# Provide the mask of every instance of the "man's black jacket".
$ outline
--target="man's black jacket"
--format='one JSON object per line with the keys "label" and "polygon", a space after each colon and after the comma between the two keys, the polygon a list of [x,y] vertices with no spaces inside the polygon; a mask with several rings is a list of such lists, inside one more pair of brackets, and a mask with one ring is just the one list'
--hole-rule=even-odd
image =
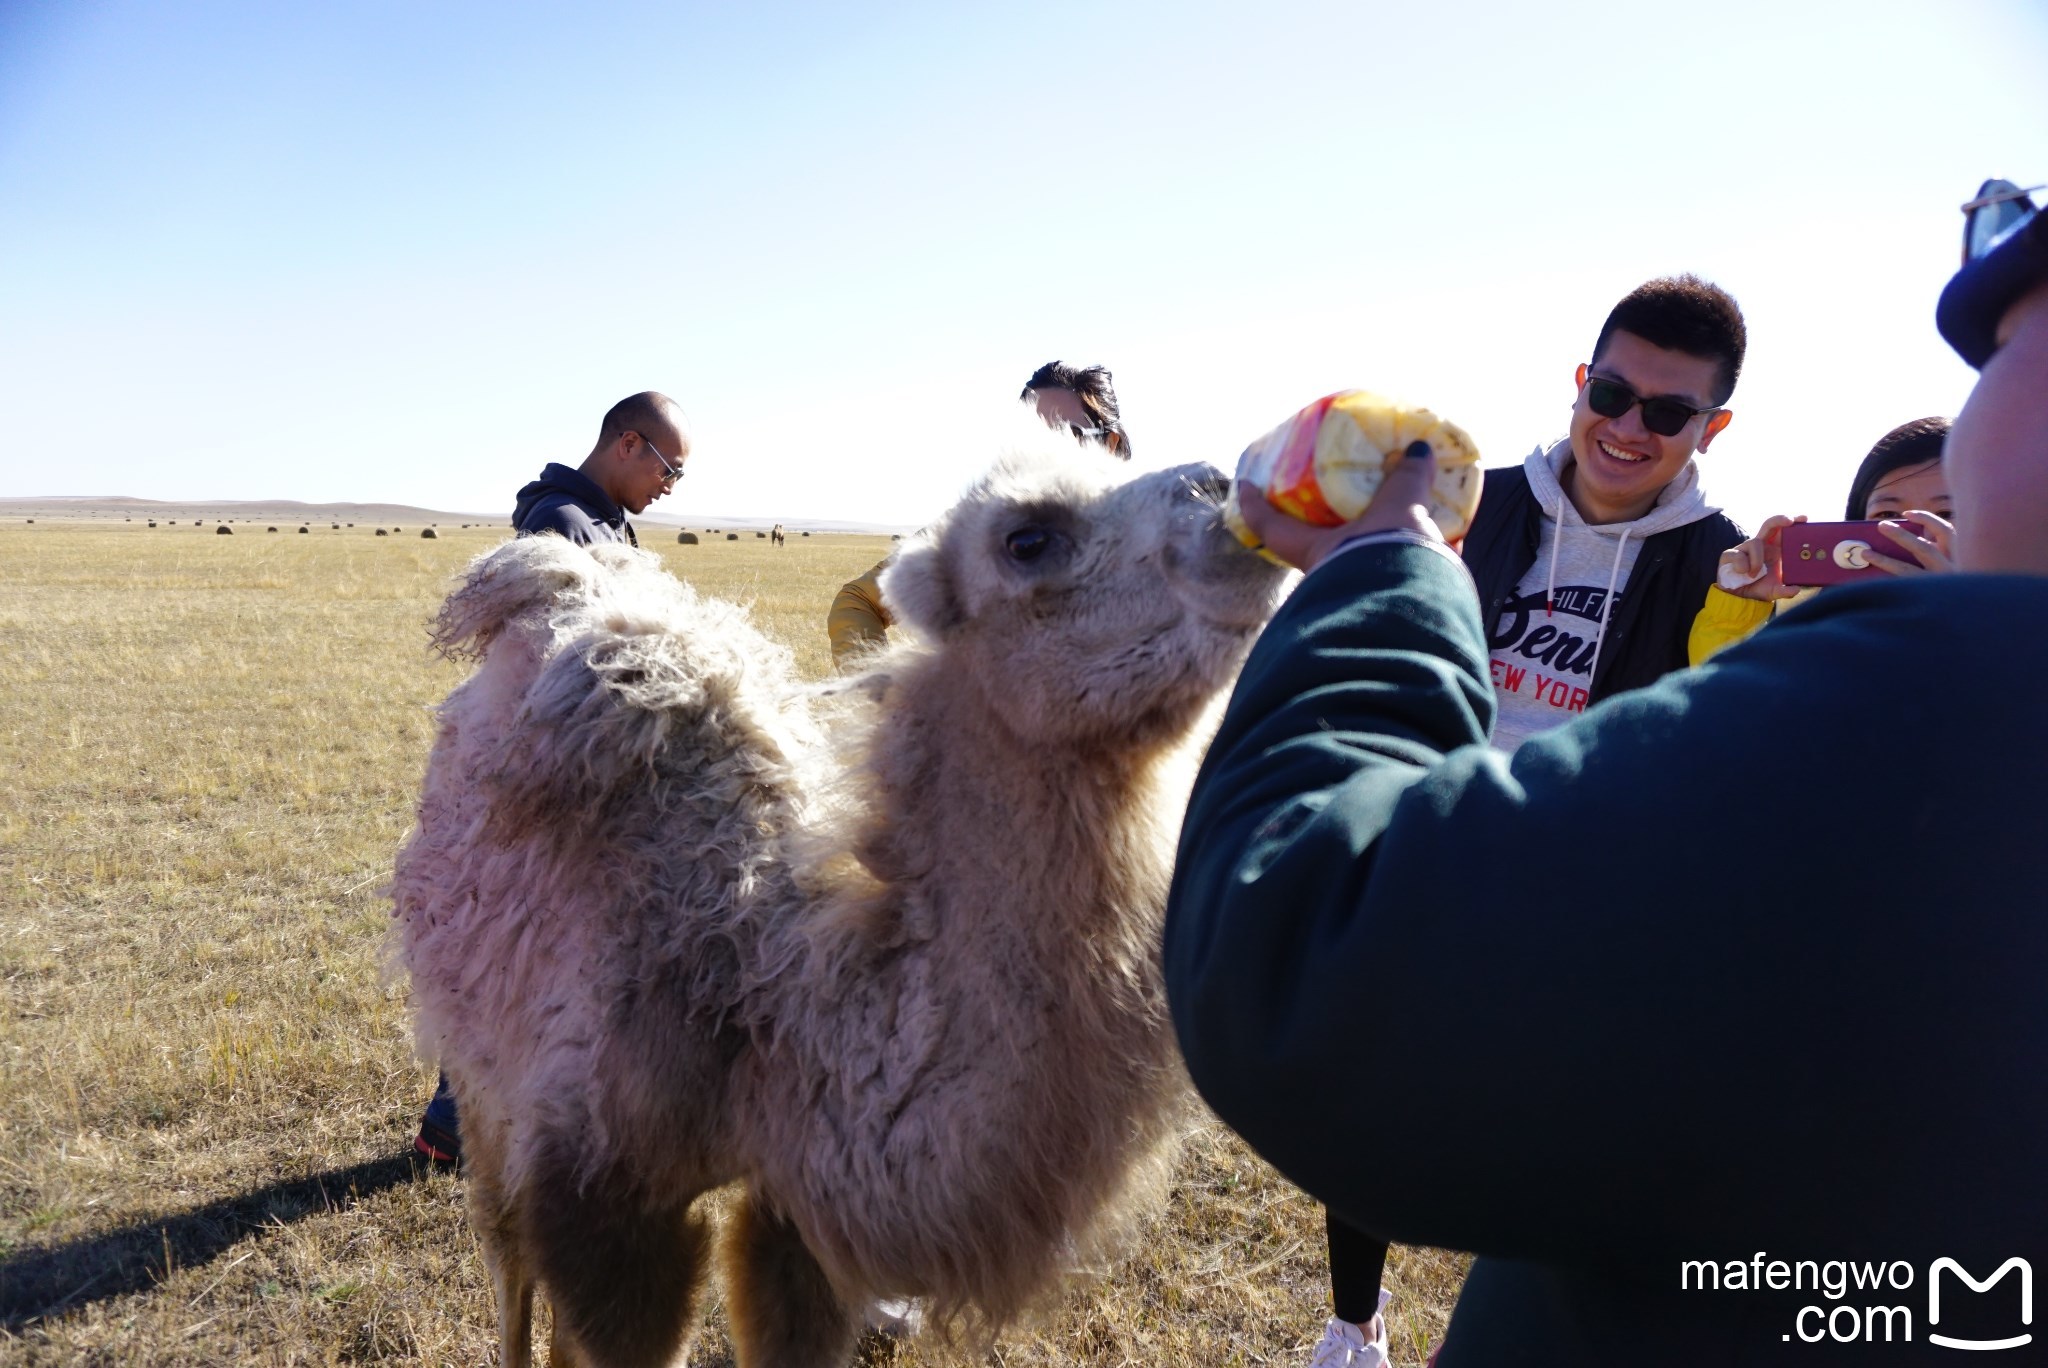
{"label": "man's black jacket", "polygon": [[518,493],[513,520],[514,529],[522,534],[554,532],[582,545],[605,541],[625,542],[637,546],[637,538],[621,507],[582,471],[552,462],[545,467],[540,478],[524,486]]}
{"label": "man's black jacket", "polygon": [[[1495,702],[1471,580],[1442,550],[1396,543],[1343,552],[1304,579],[1253,650],[1192,792],[1163,940],[1170,1007],[1192,1078],[1218,1114],[1289,1177],[1353,1225],[1384,1239],[1478,1253],[1440,1367],[1942,1362],[1966,1358],[1926,1338],[2034,1334],[2031,1347],[1986,1361],[2041,1362],[2048,1333],[2020,1323],[2017,1275],[1980,1296],[1947,1274],[1938,1327],[1928,1320],[1934,1261],[1950,1257],[1981,1280],[2017,1256],[2048,1272],[2048,926],[2042,855],[2048,735],[2033,688],[2047,669],[2048,578],[1954,574],[1832,588],[1729,650],[1527,741],[1510,761],[1484,744]],[[1685,1262],[1752,1259],[1905,1261],[1906,1290],[1681,1291]],[[1811,1305],[1841,1329],[1873,1305],[1908,1309],[1912,1341],[1815,1345]]]}
{"label": "man's black jacket", "polygon": [[[1591,703],[1648,684],[1672,671],[1688,667],[1688,636],[1716,575],[1720,553],[1746,539],[1739,526],[1717,511],[1694,522],[1646,538],[1618,600],[1601,646],[1597,675],[1587,687]],[[1482,620],[1488,633],[1496,628],[1502,608],[1541,553],[1546,521],[1523,468],[1516,466],[1486,470],[1482,500],[1462,550],[1483,604]]]}

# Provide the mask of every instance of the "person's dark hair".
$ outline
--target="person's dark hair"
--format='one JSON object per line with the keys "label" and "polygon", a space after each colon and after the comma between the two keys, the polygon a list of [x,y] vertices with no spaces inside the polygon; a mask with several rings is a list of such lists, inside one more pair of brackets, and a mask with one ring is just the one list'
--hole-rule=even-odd
{"label": "person's dark hair", "polygon": [[1846,514],[1847,520],[1858,521],[1866,519],[1869,501],[1881,480],[1900,470],[1928,465],[1940,461],[1951,423],[1948,417],[1931,416],[1910,421],[1893,429],[1880,439],[1863,460],[1854,477],[1847,500]]}
{"label": "person's dark hair", "polygon": [[1100,365],[1077,368],[1054,359],[1033,372],[1020,395],[1021,400],[1030,401],[1037,391],[1051,389],[1065,390],[1073,393],[1094,420],[1095,426],[1116,436],[1115,444],[1103,443],[1118,457],[1128,460],[1131,454],[1130,440],[1121,423],[1118,402],[1113,388],[1111,371]]}
{"label": "person's dark hair", "polygon": [[1610,312],[1598,336],[1592,357],[1597,362],[1615,331],[1626,331],[1657,347],[1718,362],[1713,392],[1703,397],[1711,407],[1725,404],[1735,388],[1746,352],[1746,327],[1736,299],[1720,287],[1689,273],[1649,281],[1629,293]]}
{"label": "person's dark hair", "polygon": [[[627,431],[639,433],[646,440],[650,429],[658,432],[662,428],[680,425],[680,409],[671,398],[658,392],[647,391],[632,395],[616,403],[603,417],[595,450],[605,447]],[[672,459],[676,453],[667,453]]]}

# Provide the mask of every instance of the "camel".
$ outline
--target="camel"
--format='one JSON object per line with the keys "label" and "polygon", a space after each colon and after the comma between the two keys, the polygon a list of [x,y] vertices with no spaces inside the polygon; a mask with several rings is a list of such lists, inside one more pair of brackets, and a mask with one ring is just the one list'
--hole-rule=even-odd
{"label": "camel", "polygon": [[[418,1042],[454,1081],[463,1110],[469,1210],[494,1280],[504,1364],[528,1363],[535,1289],[554,1307],[553,1363],[618,1367],[670,1363],[688,1342],[709,1263],[719,1261],[742,1368],[812,1368],[850,1358],[863,1308],[882,1298],[917,1298],[928,1330],[977,1343],[1044,1299],[1162,1171],[1184,1086],[1164,1000],[1157,948],[1179,815],[1218,700],[1281,593],[1282,572],[1238,546],[1217,515],[1226,480],[1205,465],[1130,477],[1075,451],[1013,453],[893,558],[881,589],[905,631],[850,682],[810,687],[739,607],[698,595],[643,551],[526,537],[477,559],[435,623],[440,648],[480,663],[444,703],[413,832],[396,863],[394,941],[412,982]],[[734,1182],[743,1188],[716,1241],[698,1198]]]}

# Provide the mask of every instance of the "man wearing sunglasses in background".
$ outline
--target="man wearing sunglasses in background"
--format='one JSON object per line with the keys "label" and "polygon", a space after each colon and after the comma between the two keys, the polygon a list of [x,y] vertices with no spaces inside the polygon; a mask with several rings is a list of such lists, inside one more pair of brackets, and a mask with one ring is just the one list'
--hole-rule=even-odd
{"label": "man wearing sunglasses in background", "polygon": [[[1958,572],[1834,588],[1713,659],[1602,705],[1504,756],[1485,746],[1497,691],[1468,575],[1421,506],[1434,470],[1422,443],[1352,524],[1312,529],[1243,496],[1244,518],[1274,554],[1309,572],[1253,648],[1189,799],[1163,938],[1167,995],[1190,1074],[1212,1108],[1293,1181],[1375,1236],[1475,1252],[1439,1366],[1928,1363],[1930,1343],[2042,1358],[2031,1279],[2048,1265],[2048,1096],[2038,1077],[2048,1046],[2048,933],[2039,847],[2048,746],[2036,681],[2048,677],[2048,638],[2012,625],[2048,622],[2048,222],[2016,186],[1988,187],[1967,207],[1965,264],[1940,297],[1939,330],[1981,377],[1950,430],[1943,457],[1959,523]],[[1745,833],[1774,811],[1797,831],[1789,841],[1744,842],[1739,863],[1703,864],[1702,835]],[[1794,1261],[1887,1273],[1826,1294]],[[1938,878],[1912,880],[1881,841],[1900,830]],[[1911,764],[1871,759],[1875,728],[1914,736]],[[1384,1096],[1428,1124],[1389,1124]]]}
{"label": "man wearing sunglasses in background", "polygon": [[690,448],[685,415],[674,401],[657,392],[641,392],[618,402],[604,415],[597,444],[577,469],[553,462],[518,493],[512,525],[521,535],[554,532],[582,545],[602,541],[623,541],[637,546],[637,538],[625,514],[638,513],[670,490],[681,477]]}
{"label": "man wearing sunglasses in background", "polygon": [[[512,526],[520,535],[557,534],[581,545],[613,541],[637,546],[637,537],[625,513],[638,513],[672,489],[681,476],[690,449],[686,416],[672,398],[649,390],[619,401],[603,416],[596,444],[577,469],[553,462],[518,492]],[[454,1167],[460,1160],[460,1128],[457,1101],[444,1074],[425,1111],[414,1144],[415,1153],[439,1167]]]}

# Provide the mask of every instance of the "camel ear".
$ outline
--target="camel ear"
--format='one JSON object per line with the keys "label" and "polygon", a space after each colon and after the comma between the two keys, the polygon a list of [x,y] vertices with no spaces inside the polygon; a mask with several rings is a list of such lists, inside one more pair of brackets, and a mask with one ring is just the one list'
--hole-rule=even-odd
{"label": "camel ear", "polygon": [[951,571],[937,543],[922,536],[906,544],[893,558],[878,580],[882,601],[891,616],[934,638],[943,638],[965,619]]}

